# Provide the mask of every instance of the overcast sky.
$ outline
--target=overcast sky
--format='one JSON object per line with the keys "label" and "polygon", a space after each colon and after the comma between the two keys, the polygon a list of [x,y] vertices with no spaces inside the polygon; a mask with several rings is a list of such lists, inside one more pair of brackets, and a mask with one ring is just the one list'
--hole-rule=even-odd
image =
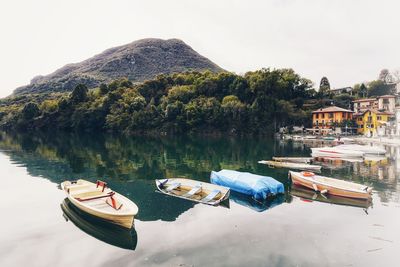
{"label": "overcast sky", "polygon": [[227,70],[240,73],[265,67],[280,68],[285,67],[292,68],[303,76],[309,78],[318,85],[321,76],[327,76],[332,87],[351,86],[358,82],[376,79],[381,68],[400,69],[400,1],[396,0],[219,0],[148,0],[142,1],[124,0],[0,0],[0,32],[1,36],[0,49],[0,98],[8,95],[17,87],[29,83],[34,76],[47,74],[66,64],[81,61],[111,47],[128,43],[138,39],[150,37],[181,39],[197,51]]}

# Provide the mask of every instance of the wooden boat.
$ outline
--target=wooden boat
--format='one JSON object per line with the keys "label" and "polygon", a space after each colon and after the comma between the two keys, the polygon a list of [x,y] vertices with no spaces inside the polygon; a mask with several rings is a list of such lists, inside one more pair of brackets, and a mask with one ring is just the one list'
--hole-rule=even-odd
{"label": "wooden boat", "polygon": [[211,205],[218,205],[223,201],[229,198],[230,193],[230,189],[226,187],[184,178],[171,178],[167,179],[158,179],[155,181],[158,189],[161,192],[168,195],[181,198],[200,203]]}
{"label": "wooden boat", "polygon": [[61,183],[61,187],[66,193],[68,198],[72,204],[81,210],[89,214],[109,222],[129,229],[133,227],[134,217],[138,212],[138,206],[129,199],[115,192],[108,188],[106,183],[98,180],[96,184],[85,180],[80,179],[76,181],[65,181]]}
{"label": "wooden boat", "polygon": [[345,197],[351,198],[364,199],[370,199],[372,192],[372,187],[367,186],[355,183],[337,179],[316,175],[311,172],[299,172],[289,171],[289,176],[292,180],[293,184],[303,186],[314,190],[323,194],[327,194]]}
{"label": "wooden boat", "polygon": [[300,186],[293,185],[291,188],[290,193],[292,195],[308,201],[310,202],[315,201],[332,204],[339,205],[349,206],[363,208],[368,209],[372,204],[371,199],[362,199],[350,198],[338,196],[333,195],[325,196],[307,188]]}
{"label": "wooden boat", "polygon": [[294,162],[297,163],[309,163],[311,162],[313,158],[311,157],[274,157],[272,159],[275,161]]}
{"label": "wooden boat", "polygon": [[314,148],[311,148],[313,157],[329,157],[333,158],[334,157],[338,158],[343,157],[349,158],[350,157],[362,157],[364,156],[364,152],[358,151],[341,149],[334,147],[318,147]]}
{"label": "wooden boat", "polygon": [[314,165],[299,163],[290,162],[280,161],[268,161],[262,160],[257,163],[269,165],[267,166],[271,167],[276,167],[293,169],[306,170],[311,170],[318,171],[322,168],[320,167],[322,166]]}
{"label": "wooden boat", "polygon": [[80,229],[89,235],[99,240],[114,246],[130,250],[135,250],[137,243],[137,234],[134,228],[128,229],[115,225],[91,215],[86,213],[75,207],[66,197],[61,204],[61,208],[63,212],[63,215],[66,220],[71,222]]}

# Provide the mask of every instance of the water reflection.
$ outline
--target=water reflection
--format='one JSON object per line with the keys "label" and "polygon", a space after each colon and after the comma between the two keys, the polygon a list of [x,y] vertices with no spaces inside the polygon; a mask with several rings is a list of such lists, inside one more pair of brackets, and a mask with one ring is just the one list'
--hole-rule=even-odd
{"label": "water reflection", "polygon": [[83,212],[73,206],[71,202],[66,198],[61,204],[61,209],[62,209],[64,218],[68,221],[70,221],[81,230],[97,239],[114,246],[130,250],[135,250],[137,243],[137,234],[134,228],[129,230],[121,227],[116,226],[101,220]]}
{"label": "water reflection", "polygon": [[[286,189],[290,186],[287,176],[287,169],[271,169],[257,162],[262,159],[269,159],[273,156],[310,156],[309,146],[303,143],[283,142],[274,139],[262,138],[190,137],[186,136],[174,137],[129,137],[106,135],[55,134],[51,135],[40,134],[32,135],[0,133],[0,149],[15,163],[26,167],[30,175],[43,177],[57,183],[67,180],[82,178],[93,181],[99,179],[106,180],[112,188],[133,200],[140,208],[138,219],[144,221],[173,221],[183,213],[194,207],[195,203],[180,200],[155,193],[154,179],[159,178],[184,177],[208,182],[211,170],[230,169],[250,172],[273,177],[283,183]],[[358,162],[321,160],[318,164],[323,166],[322,175],[349,180],[373,186],[384,203],[396,198],[399,187],[397,178],[400,174],[399,147],[390,147],[386,158],[372,158]],[[290,202],[290,194],[285,194],[283,202]],[[249,206],[254,207],[258,205],[247,201]],[[266,207],[257,207],[259,211]],[[241,203],[247,202],[238,198]]]}
{"label": "water reflection", "polygon": [[367,209],[372,206],[372,200],[356,199],[348,198],[337,196],[332,195],[326,196],[315,192],[309,189],[296,185],[292,185],[290,191],[290,195],[298,197],[303,200],[310,201],[310,202],[315,201],[332,204],[350,206],[357,207]]}
{"label": "water reflection", "polygon": [[231,191],[230,198],[231,200],[240,205],[251,209],[258,212],[262,212],[284,203],[286,198],[284,195],[280,194],[273,198],[271,198],[261,201],[255,199],[250,196],[242,194],[237,192]]}

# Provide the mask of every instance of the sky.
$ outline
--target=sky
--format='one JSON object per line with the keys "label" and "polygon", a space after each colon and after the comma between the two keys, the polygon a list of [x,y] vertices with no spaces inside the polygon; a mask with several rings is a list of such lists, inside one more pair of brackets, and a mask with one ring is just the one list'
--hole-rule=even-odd
{"label": "sky", "polygon": [[322,76],[327,76],[332,87],[338,88],[376,79],[381,69],[400,70],[400,1],[396,0],[199,0],[148,0],[144,1],[124,0],[0,0],[0,97],[4,97],[12,93],[15,88],[29,83],[33,77],[50,73],[66,64],[82,61],[111,47],[125,44],[143,38],[180,38],[197,51],[225,69],[239,74],[252,70],[263,68],[292,68],[302,76],[311,79],[317,87]]}

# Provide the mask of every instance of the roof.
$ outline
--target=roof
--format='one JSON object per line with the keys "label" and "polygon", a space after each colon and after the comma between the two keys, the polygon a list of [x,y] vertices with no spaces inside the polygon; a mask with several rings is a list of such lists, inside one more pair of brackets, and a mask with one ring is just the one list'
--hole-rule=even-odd
{"label": "roof", "polygon": [[357,99],[351,102],[366,102],[375,101],[378,99],[374,98],[369,98],[365,99]]}
{"label": "roof", "polygon": [[341,112],[354,113],[353,111],[345,109],[335,106],[331,106],[326,108],[321,108],[312,112],[313,113],[322,113],[337,112]]}
{"label": "roof", "polygon": [[366,109],[368,110],[363,111],[365,112],[359,113],[354,114],[355,117],[363,115],[367,112],[369,111],[377,114],[378,115],[394,115],[394,113],[392,112],[385,111],[381,111],[374,109]]}
{"label": "roof", "polygon": [[331,91],[344,90],[353,90],[353,88],[351,87],[344,87],[340,88],[336,88],[330,89]]}
{"label": "roof", "polygon": [[382,96],[377,97],[379,98],[395,98],[395,96],[393,95],[384,95]]}

